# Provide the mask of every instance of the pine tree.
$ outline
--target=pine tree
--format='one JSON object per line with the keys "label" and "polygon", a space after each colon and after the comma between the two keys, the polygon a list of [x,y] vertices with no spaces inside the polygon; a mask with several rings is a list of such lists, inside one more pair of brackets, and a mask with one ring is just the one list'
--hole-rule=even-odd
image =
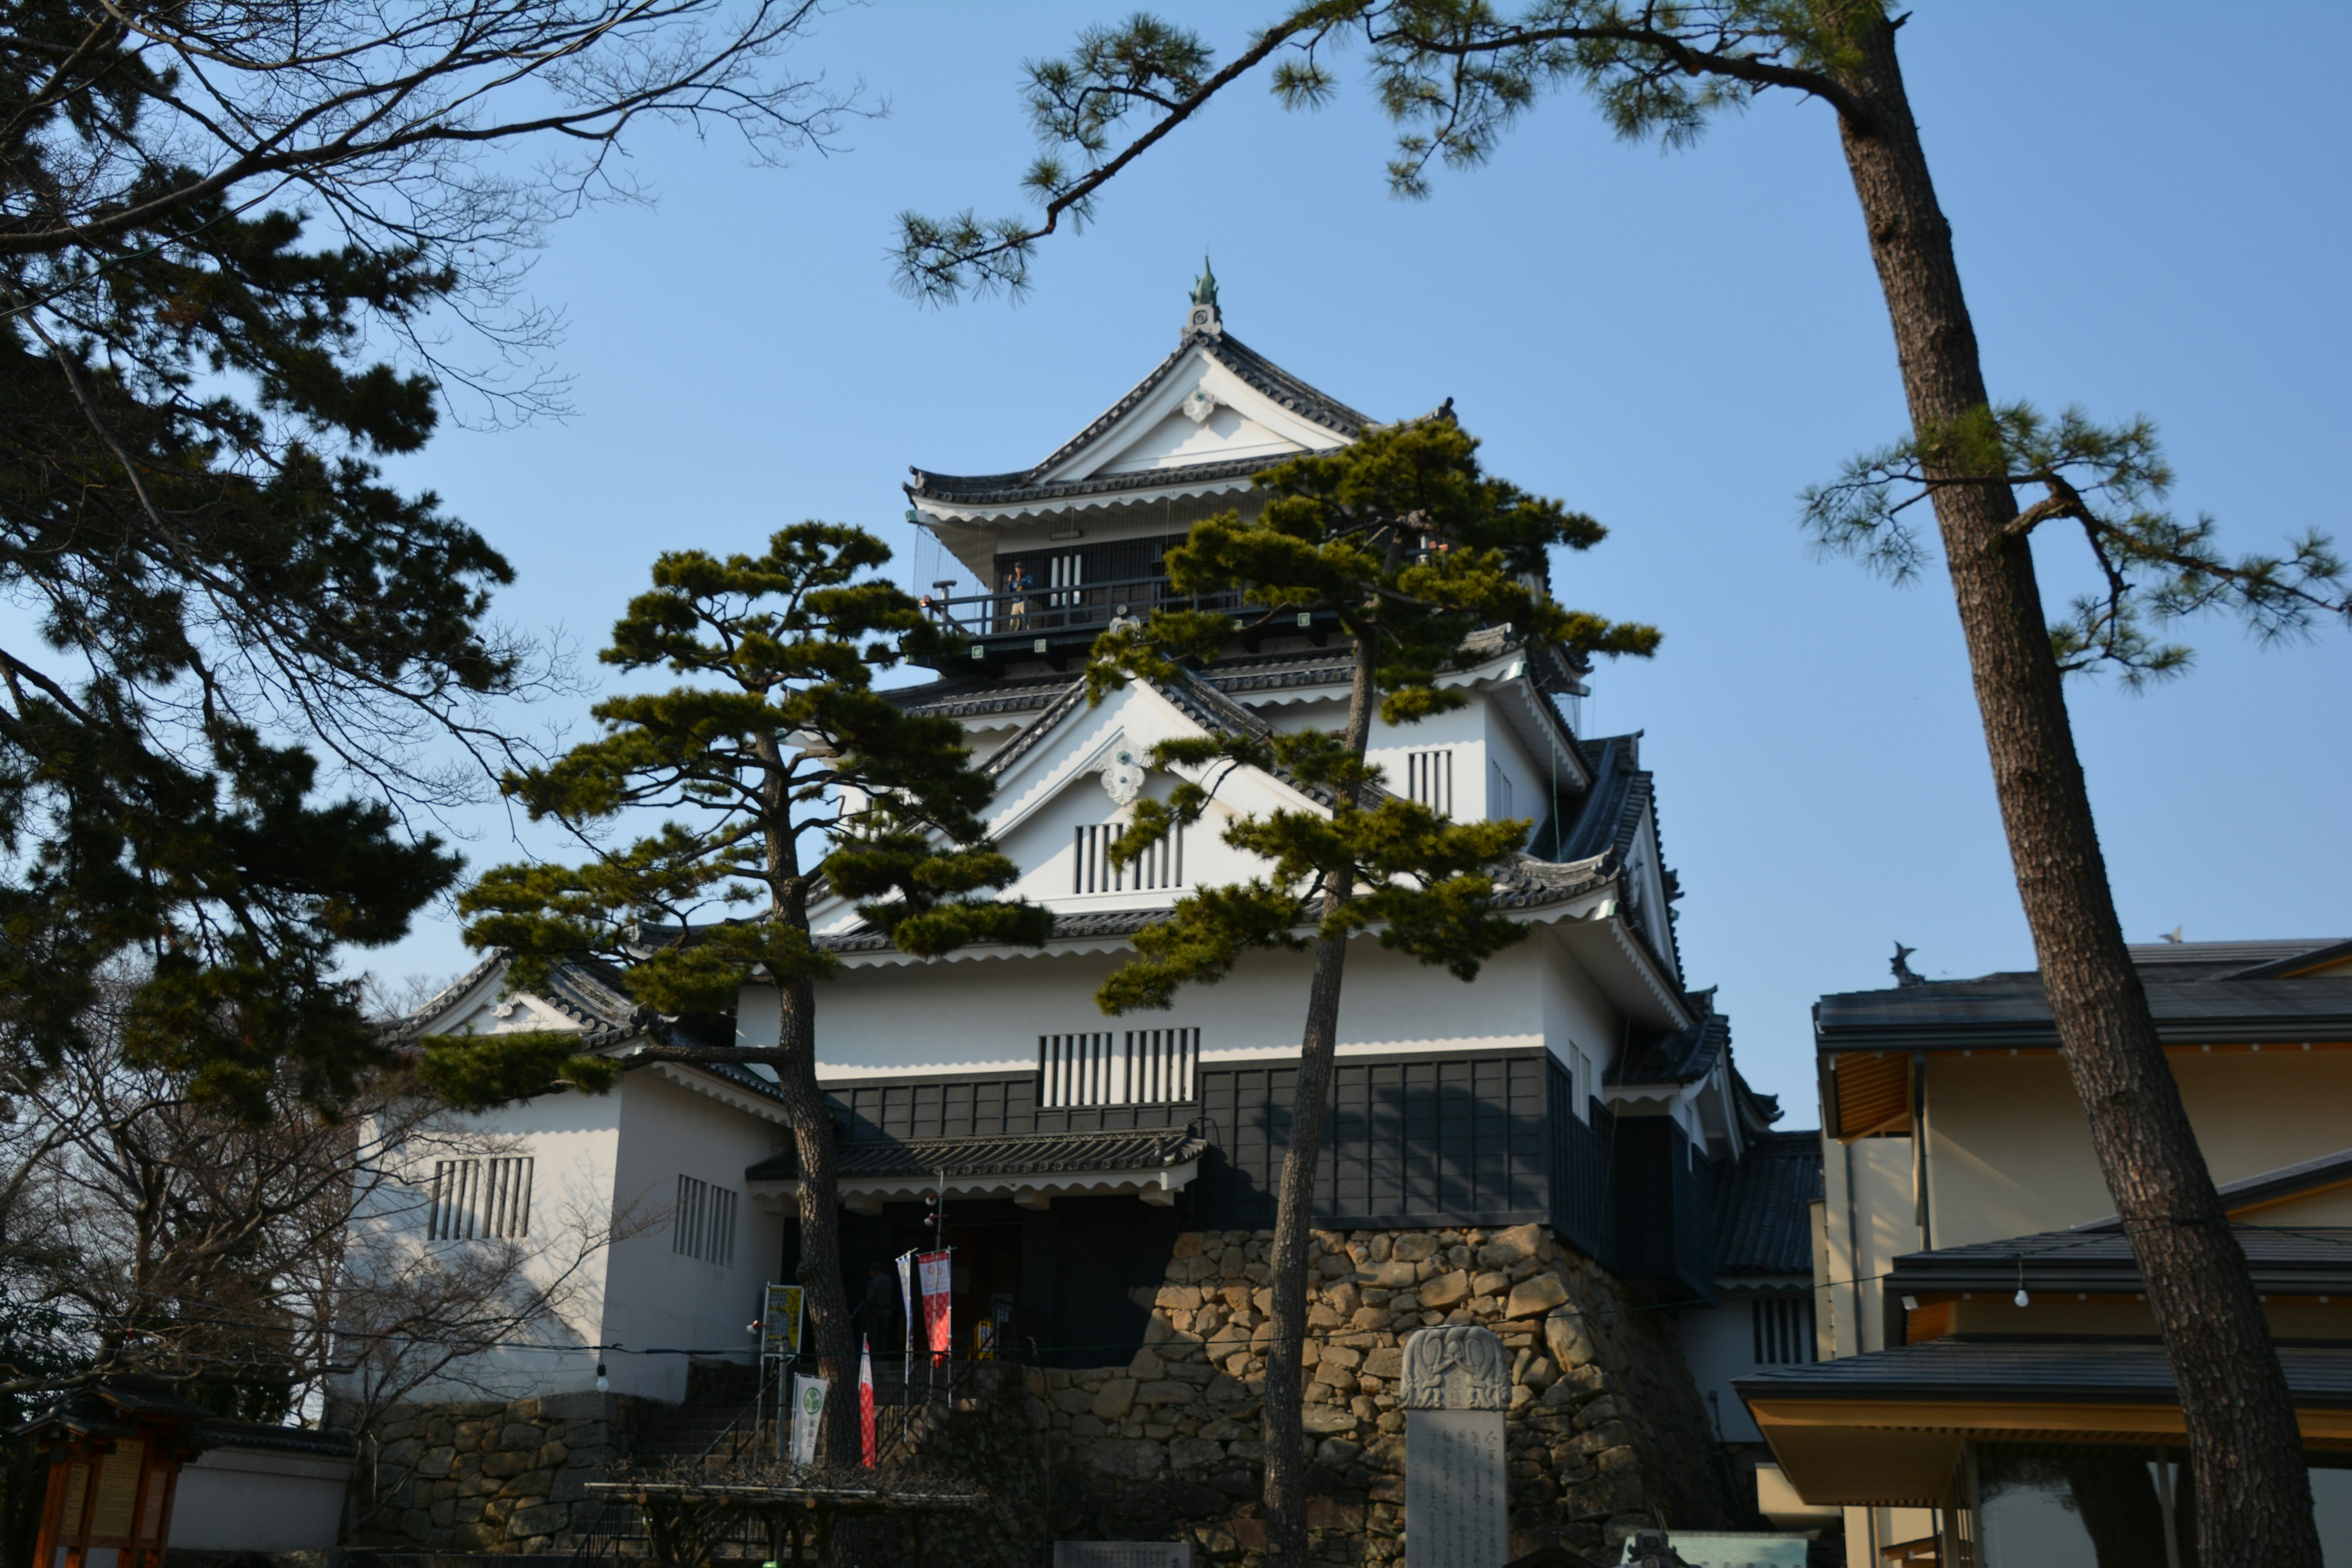
{"label": "pine tree", "polygon": [[[1856,549],[1899,575],[1922,560],[1901,506],[1930,501],[1958,606],[2014,869],[2065,1061],[2166,1342],[2189,1436],[2201,1562],[2317,1568],[2320,1556],[2299,1429],[2264,1314],[2164,1057],[2116,916],[2060,683],[2066,670],[2115,667],[2130,681],[2179,671],[2186,650],[2149,641],[2145,622],[2218,606],[2272,637],[2352,616],[2345,564],[2324,534],[2307,533],[2278,555],[2226,556],[2210,527],[2145,507],[2169,481],[2144,423],[2111,427],[1991,403],[1953,249],[1896,59],[1897,16],[1880,0],[1727,0],[1688,5],[1539,0],[1514,17],[1483,0],[1317,0],[1279,14],[1222,68],[1195,35],[1149,16],[1085,32],[1071,55],[1031,66],[1028,109],[1047,152],[1024,182],[1044,205],[1039,220],[902,217],[898,277],[910,293],[935,300],[1025,284],[1028,256],[1063,221],[1097,216],[1099,195],[1120,172],[1262,63],[1286,105],[1312,108],[1337,91],[1331,55],[1360,43],[1381,105],[1403,129],[1389,174],[1398,195],[1424,195],[1432,165],[1475,166],[1551,87],[1582,89],[1622,136],[1685,146],[1718,114],[1775,89],[1804,95],[1832,109],[1895,340],[1912,432],[1807,497],[1806,521],[1825,544]],[[2045,617],[2030,545],[2035,529],[2062,519],[2081,526],[2108,584],[2053,624]]]}
{"label": "pine tree", "polygon": [[[592,710],[604,731],[545,767],[509,773],[504,786],[534,819],[557,822],[593,852],[579,863],[495,867],[459,897],[469,943],[512,952],[511,984],[527,989],[560,963],[587,954],[614,964],[634,998],[663,1016],[726,1016],[745,985],[774,986],[782,1015],[776,1042],[698,1045],[676,1038],[641,1047],[631,1059],[768,1067],[781,1087],[799,1162],[800,1268],[820,1370],[845,1392],[855,1351],[840,1262],[834,1136],[815,1073],[817,986],[836,966],[810,931],[808,910],[821,877],[907,952],[931,957],[976,940],[1043,943],[1052,921],[1045,909],[992,896],[1017,869],[989,844],[980,815],[992,795],[953,720],[908,714],[873,686],[876,674],[903,659],[943,659],[931,622],[913,599],[875,573],[890,556],[879,540],[854,527],[807,521],[778,531],[761,556],[665,552],[653,566],[653,588],[633,600],[600,658],[625,671],[661,667],[682,680],[667,690],[611,696]],[[421,1077],[453,1103],[491,1105],[556,1080],[597,1092],[614,1079],[611,1059],[582,1054],[560,1033],[444,1037],[428,1042]],[[824,1454],[855,1455],[856,1403],[841,1396],[829,1401]],[[606,838],[653,812],[666,820],[624,845]]]}
{"label": "pine tree", "polygon": [[1353,669],[1344,727],[1164,741],[1150,755],[1152,767],[1181,771],[1166,801],[1143,798],[1111,856],[1128,863],[1205,811],[1218,784],[1240,766],[1282,773],[1328,804],[1321,809],[1283,809],[1229,820],[1222,837],[1267,868],[1244,883],[1201,888],[1177,901],[1170,920],[1136,934],[1139,956],[1107,978],[1097,996],[1106,1013],[1169,1007],[1179,986],[1221,981],[1246,951],[1311,951],[1311,973],[1296,1093],[1279,1180],[1264,1402],[1266,1519],[1272,1562],[1304,1564],[1307,1556],[1303,1413],[1308,1247],[1323,1116],[1330,1096],[1341,989],[1349,941],[1360,935],[1470,982],[1486,960],[1528,932],[1495,906],[1494,868],[1518,850],[1531,827],[1527,819],[1453,823],[1427,805],[1390,795],[1366,754],[1373,720],[1402,726],[1464,706],[1467,697],[1438,678],[1482,657],[1465,648],[1473,633],[1496,627],[1580,660],[1594,653],[1648,656],[1660,639],[1654,629],[1562,609],[1547,592],[1549,548],[1589,549],[1605,535],[1598,522],[1481,473],[1475,442],[1448,414],[1371,432],[1335,455],[1297,458],[1256,477],[1270,499],[1252,521],[1229,512],[1201,522],[1165,557],[1171,588],[1181,596],[1245,593],[1264,612],[1254,623],[1207,610],[1160,610],[1144,625],[1104,634],[1087,669],[1092,697],[1133,676],[1173,678],[1184,658],[1212,658],[1253,630],[1304,614],[1335,618],[1349,641]]}
{"label": "pine tree", "polygon": [[[595,193],[624,130],[649,117],[732,124],[771,153],[824,130],[834,104],[802,75],[768,65],[806,26],[812,6],[755,3],[719,22],[699,3],[648,8],[606,0],[489,7],[446,0],[384,8],[352,0],[191,6],[16,0],[0,26],[0,589],[16,612],[0,636],[0,1065],[27,1079],[120,1046],[135,1066],[188,1072],[192,1092],[265,1118],[289,1067],[307,1099],[331,1104],[351,1093],[383,1047],[341,969],[352,950],[389,943],[459,872],[459,860],[417,821],[488,781],[461,748],[499,754],[498,721],[483,705],[528,683],[530,662],[487,620],[490,594],[512,575],[499,552],[436,500],[387,483],[375,459],[421,448],[450,389],[486,394],[493,411],[529,413],[547,401],[527,366],[549,322],[518,294],[521,266],[551,221]],[[496,375],[470,370],[444,331],[454,320],[478,327]],[[524,181],[499,170],[500,156],[535,140],[549,157]],[[99,1005],[108,975],[139,976],[126,1012]]]}

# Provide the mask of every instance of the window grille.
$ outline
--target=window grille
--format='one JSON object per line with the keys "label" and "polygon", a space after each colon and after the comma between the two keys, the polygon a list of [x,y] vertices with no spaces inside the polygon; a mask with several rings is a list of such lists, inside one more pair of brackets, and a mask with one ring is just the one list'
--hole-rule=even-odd
{"label": "window grille", "polygon": [[1759,1365],[1810,1363],[1815,1360],[1815,1309],[1811,1295],[1785,1297],[1759,1297],[1750,1300],[1754,1356]]}
{"label": "window grille", "polygon": [[1490,820],[1507,819],[1514,816],[1512,781],[1498,763],[1490,763],[1491,784],[1488,816]]}
{"label": "window grille", "polygon": [[1044,1036],[1039,1037],[1039,1104],[1046,1108],[1155,1103],[1178,1103],[1192,1100],[1200,1039],[1198,1028],[1154,1028]]}
{"label": "window grille", "polygon": [[1113,865],[1108,853],[1125,834],[1125,824],[1080,825],[1075,830],[1074,894],[1168,889],[1184,886],[1183,824],[1174,824],[1164,837],[1136,859],[1124,866]]}
{"label": "window grille", "polygon": [[681,1173],[677,1183],[677,1197],[673,1215],[673,1252],[720,1266],[731,1266],[734,1258],[739,1194],[733,1190],[716,1186]]}
{"label": "window grille", "polygon": [[486,1238],[516,1239],[528,1237],[534,1159],[524,1156],[478,1160],[451,1160],[436,1162],[432,1184],[428,1224],[428,1235],[434,1241]]}
{"label": "window grille", "polygon": [[1454,809],[1453,753],[1449,748],[1408,752],[1406,762],[1407,797],[1444,816],[1450,816]]}

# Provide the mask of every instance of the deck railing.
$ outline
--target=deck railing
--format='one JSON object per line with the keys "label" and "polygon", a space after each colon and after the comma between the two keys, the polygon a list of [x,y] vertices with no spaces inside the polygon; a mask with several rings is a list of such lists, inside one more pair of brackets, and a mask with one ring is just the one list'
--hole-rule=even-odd
{"label": "deck railing", "polygon": [[1034,587],[1016,592],[1004,590],[956,595],[930,595],[924,599],[925,607],[952,633],[981,642],[1016,642],[1024,638],[1066,639],[1070,633],[1098,634],[1122,615],[1140,620],[1161,608],[1193,608],[1246,615],[1258,611],[1239,593],[1192,595],[1177,594],[1165,577],[1140,577],[1056,587]]}

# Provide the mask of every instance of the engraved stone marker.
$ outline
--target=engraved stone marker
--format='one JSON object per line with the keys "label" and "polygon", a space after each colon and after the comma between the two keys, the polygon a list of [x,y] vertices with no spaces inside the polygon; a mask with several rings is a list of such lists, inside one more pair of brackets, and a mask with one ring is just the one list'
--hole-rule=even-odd
{"label": "engraved stone marker", "polygon": [[1055,1542],[1053,1568],[1192,1568],[1192,1559],[1191,1542]]}
{"label": "engraved stone marker", "polygon": [[1415,1331],[1402,1346],[1400,1401],[1406,1410],[1406,1568],[1502,1568],[1508,1552],[1504,1422],[1509,1400],[1508,1363],[1502,1342],[1491,1331],[1470,1325]]}

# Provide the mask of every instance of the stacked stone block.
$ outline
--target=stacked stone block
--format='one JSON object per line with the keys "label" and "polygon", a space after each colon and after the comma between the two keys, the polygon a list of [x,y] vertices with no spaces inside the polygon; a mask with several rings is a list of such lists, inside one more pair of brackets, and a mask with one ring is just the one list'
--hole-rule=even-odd
{"label": "stacked stone block", "polygon": [[[1500,1334],[1513,1363],[1507,1439],[1514,1542],[1528,1547],[1550,1538],[1589,1552],[1609,1551],[1633,1529],[1663,1520],[1684,1525],[1747,1523],[1665,1313],[1535,1224],[1507,1228],[1318,1233],[1312,1244],[1307,1341],[1310,1522],[1319,1562],[1384,1565],[1402,1560],[1404,1415],[1395,1398],[1403,1335],[1424,1326],[1475,1322]],[[1249,1563],[1263,1550],[1261,1399],[1269,1340],[1271,1232],[1188,1233],[1178,1239],[1141,1351],[1126,1368],[1033,1373],[1031,1419],[1051,1433],[1057,1533],[1192,1540],[1212,1562]]]}
{"label": "stacked stone block", "polygon": [[575,1394],[504,1404],[488,1402],[402,1407],[393,1411],[379,1430],[373,1480],[380,1498],[362,1524],[357,1544],[403,1546],[437,1551],[551,1552],[575,1528],[574,1510],[599,1508],[584,1489],[616,1455],[615,1440],[625,1442],[641,1402],[615,1395]]}

